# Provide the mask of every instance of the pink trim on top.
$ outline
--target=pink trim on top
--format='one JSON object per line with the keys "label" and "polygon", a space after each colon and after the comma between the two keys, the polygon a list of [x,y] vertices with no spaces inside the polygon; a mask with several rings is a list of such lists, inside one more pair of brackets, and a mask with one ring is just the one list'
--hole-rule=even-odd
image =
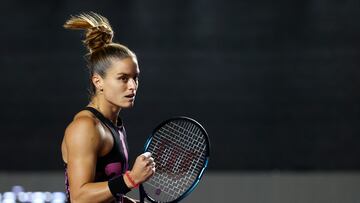
{"label": "pink trim on top", "polygon": [[118,130],[120,136],[120,140],[123,148],[124,150],[123,152],[126,160],[125,163],[126,164],[125,167],[127,171],[128,167],[128,152],[125,142],[125,138],[123,132],[120,130]]}

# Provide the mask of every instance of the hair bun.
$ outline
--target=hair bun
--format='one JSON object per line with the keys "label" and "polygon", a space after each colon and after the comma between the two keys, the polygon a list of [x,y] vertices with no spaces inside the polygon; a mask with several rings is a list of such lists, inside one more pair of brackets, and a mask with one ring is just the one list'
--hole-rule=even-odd
{"label": "hair bun", "polygon": [[110,30],[103,26],[98,26],[90,29],[86,32],[86,37],[84,41],[83,40],[84,43],[90,51],[91,52],[92,52],[103,47],[112,42],[113,34],[112,30]]}
{"label": "hair bun", "polygon": [[90,53],[102,48],[108,44],[112,43],[113,35],[113,31],[109,22],[106,18],[100,15],[93,12],[88,13],[84,13],[76,16],[72,16],[64,25],[65,28],[70,29],[80,29],[85,30],[85,38],[83,42],[88,49]]}

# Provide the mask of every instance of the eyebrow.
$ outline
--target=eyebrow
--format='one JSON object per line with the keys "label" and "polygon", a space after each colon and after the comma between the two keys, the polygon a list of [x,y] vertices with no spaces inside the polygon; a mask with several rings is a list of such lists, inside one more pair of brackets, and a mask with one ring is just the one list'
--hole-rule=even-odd
{"label": "eyebrow", "polygon": [[[122,75],[126,76],[130,76],[133,74],[129,74],[120,72],[121,73],[117,73],[118,76],[122,76]],[[135,75],[139,75],[139,72],[136,72]]]}

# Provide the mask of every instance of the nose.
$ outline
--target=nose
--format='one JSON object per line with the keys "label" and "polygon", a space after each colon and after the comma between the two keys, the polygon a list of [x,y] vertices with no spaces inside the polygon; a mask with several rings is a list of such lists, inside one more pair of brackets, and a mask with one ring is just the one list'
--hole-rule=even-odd
{"label": "nose", "polygon": [[129,89],[134,90],[138,89],[137,88],[138,83],[137,82],[135,79],[131,78],[132,79],[129,79],[128,83]]}

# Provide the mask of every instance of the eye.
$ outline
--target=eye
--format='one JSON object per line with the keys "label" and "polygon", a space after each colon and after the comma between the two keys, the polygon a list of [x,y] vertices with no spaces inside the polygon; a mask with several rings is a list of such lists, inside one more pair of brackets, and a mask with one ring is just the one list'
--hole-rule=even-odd
{"label": "eye", "polygon": [[118,77],[118,80],[120,80],[124,82],[127,82],[128,81],[128,77],[124,76],[120,76],[122,77]]}

